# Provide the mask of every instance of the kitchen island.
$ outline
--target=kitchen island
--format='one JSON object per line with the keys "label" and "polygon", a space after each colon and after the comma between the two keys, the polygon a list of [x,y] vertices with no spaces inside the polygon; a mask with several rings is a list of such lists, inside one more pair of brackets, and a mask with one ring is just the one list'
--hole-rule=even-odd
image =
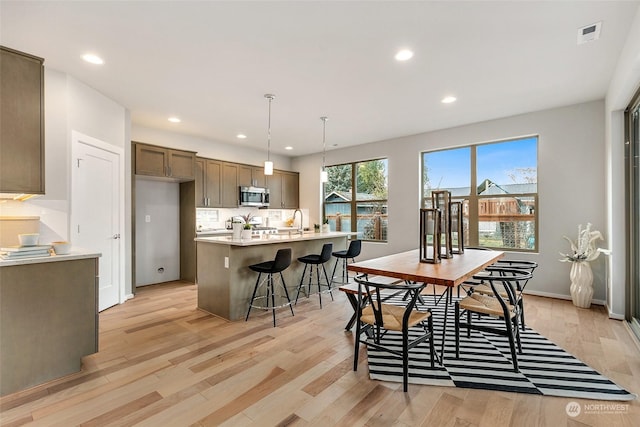
{"label": "kitchen island", "polygon": [[98,313],[97,309],[98,285],[98,253],[76,250],[67,255],[56,255],[39,258],[28,258],[12,260],[0,260],[0,396],[12,393],[79,371],[82,366],[82,357],[98,352]]}
{"label": "kitchen island", "polygon": [[[333,243],[333,251],[346,250],[348,237],[357,233],[343,232],[333,232],[323,233],[305,232],[301,233],[282,233],[275,235],[267,234],[244,240],[228,237],[196,237],[198,304],[198,308],[229,320],[240,320],[245,318],[258,274],[250,270],[249,265],[272,260],[279,249],[292,248],[292,265],[283,274],[290,296],[294,298],[305,266],[296,259],[309,254],[319,254],[324,243]],[[331,274],[335,260],[333,258],[326,264],[327,274]]]}

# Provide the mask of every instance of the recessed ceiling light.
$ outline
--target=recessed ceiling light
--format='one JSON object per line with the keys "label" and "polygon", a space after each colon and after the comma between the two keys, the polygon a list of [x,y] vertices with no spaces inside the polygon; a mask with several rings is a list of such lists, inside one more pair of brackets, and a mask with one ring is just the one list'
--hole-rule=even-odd
{"label": "recessed ceiling light", "polygon": [[180,123],[181,121],[182,120],[177,117],[169,117],[168,120],[169,121],[173,123]]}
{"label": "recessed ceiling light", "polygon": [[235,136],[239,139],[245,139],[248,137],[244,134],[238,134]]}
{"label": "recessed ceiling light", "polygon": [[398,51],[395,56],[395,59],[399,61],[404,61],[408,60],[412,58],[414,54],[411,50],[405,49]]}
{"label": "recessed ceiling light", "polygon": [[452,96],[447,96],[441,100],[441,102],[446,104],[455,102],[457,99],[456,97]]}
{"label": "recessed ceiling light", "polygon": [[294,148],[291,146],[287,146],[286,145],[285,150],[291,150]]}
{"label": "recessed ceiling light", "polygon": [[104,62],[103,59],[93,54],[86,54],[82,56],[82,59],[87,62],[97,65],[101,65],[105,63]]}

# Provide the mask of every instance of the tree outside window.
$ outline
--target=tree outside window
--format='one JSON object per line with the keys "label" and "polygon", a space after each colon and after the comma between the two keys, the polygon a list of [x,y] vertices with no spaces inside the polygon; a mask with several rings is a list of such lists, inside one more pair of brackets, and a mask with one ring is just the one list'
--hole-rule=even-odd
{"label": "tree outside window", "polygon": [[328,219],[332,229],[339,231],[352,231],[357,232],[360,239],[374,241],[387,241],[387,205],[388,183],[387,159],[377,159],[363,162],[359,162],[327,167],[328,177],[328,182],[324,184],[324,217]]}

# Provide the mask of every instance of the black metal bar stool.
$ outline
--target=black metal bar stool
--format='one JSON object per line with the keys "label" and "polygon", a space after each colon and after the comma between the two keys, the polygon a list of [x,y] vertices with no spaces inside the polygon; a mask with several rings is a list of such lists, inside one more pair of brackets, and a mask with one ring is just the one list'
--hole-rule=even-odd
{"label": "black metal bar stool", "polygon": [[[311,254],[298,258],[298,261],[305,264],[303,272],[297,291],[295,303],[297,304],[298,298],[301,290],[304,289],[304,280],[308,265],[310,267],[309,271],[310,271],[308,284],[308,288],[305,292],[308,298],[311,290],[311,289],[314,266],[316,266],[316,271],[318,291],[320,306],[322,309],[322,300],[321,296],[322,292],[321,286],[326,286],[333,301],[333,296],[331,292],[331,282],[328,277],[324,264],[331,258],[332,247],[332,243],[325,243],[320,254]],[[321,265],[326,281],[326,285],[321,285],[320,269],[319,271]]]}
{"label": "black metal bar stool", "polygon": [[336,258],[336,259],[332,275],[332,283],[334,280],[338,263],[342,258],[343,268],[341,281],[335,283],[345,284],[349,284],[349,278],[347,268],[347,262],[349,258],[354,262],[356,257],[360,255],[361,249],[361,240],[352,240],[349,245],[347,250],[336,251],[331,254]]}
{"label": "black metal bar stool", "polygon": [[[248,266],[250,269],[259,273],[259,275],[255,285],[245,321],[248,320],[251,308],[256,308],[266,310],[271,310],[273,315],[273,325],[276,326],[275,309],[289,305],[293,317],[294,313],[291,305],[292,303],[289,297],[286,285],[282,273],[286,269],[290,266],[292,254],[291,248],[278,249],[274,260]],[[284,295],[276,295],[273,276],[276,272],[280,274],[281,284],[284,290]],[[266,283],[266,291],[265,295],[256,297],[257,289],[261,287]],[[263,272],[268,275],[261,283],[261,276]],[[254,304],[259,300],[264,300],[264,304]],[[278,298],[278,305],[276,305],[276,298]]]}

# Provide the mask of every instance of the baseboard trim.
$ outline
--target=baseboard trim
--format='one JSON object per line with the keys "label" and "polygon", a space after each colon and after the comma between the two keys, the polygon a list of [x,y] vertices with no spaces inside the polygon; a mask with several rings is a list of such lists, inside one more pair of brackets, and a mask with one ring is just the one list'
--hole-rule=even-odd
{"label": "baseboard trim", "polygon": [[608,304],[605,304],[606,308],[607,308],[608,316],[611,319],[624,321],[625,320],[625,316],[624,315],[612,312]]}
{"label": "baseboard trim", "polygon": [[[559,299],[566,300],[571,300],[571,296],[567,295],[551,293],[532,290],[526,290],[525,294],[544,297]],[[606,306],[606,301],[593,299],[591,304]]]}

